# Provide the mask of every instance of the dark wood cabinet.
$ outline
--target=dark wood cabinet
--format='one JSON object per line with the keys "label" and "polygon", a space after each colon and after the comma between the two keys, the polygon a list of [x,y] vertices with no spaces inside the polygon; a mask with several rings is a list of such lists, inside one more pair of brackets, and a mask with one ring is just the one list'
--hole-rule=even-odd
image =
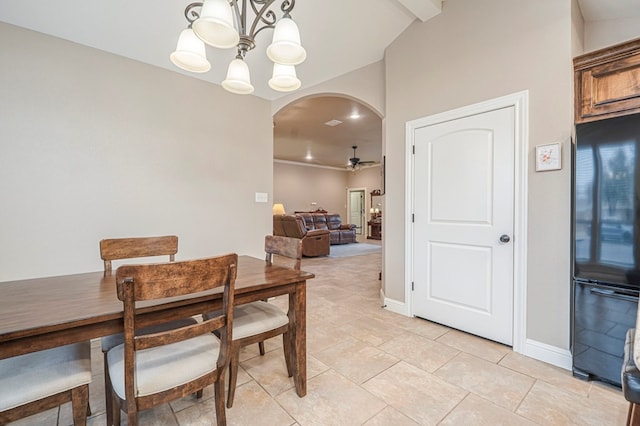
{"label": "dark wood cabinet", "polygon": [[375,219],[368,222],[369,230],[369,234],[367,238],[370,239],[381,240],[382,238],[381,222],[379,219]]}
{"label": "dark wood cabinet", "polygon": [[640,38],[586,54],[574,58],[575,114],[576,123],[586,122],[636,113],[640,112]]}

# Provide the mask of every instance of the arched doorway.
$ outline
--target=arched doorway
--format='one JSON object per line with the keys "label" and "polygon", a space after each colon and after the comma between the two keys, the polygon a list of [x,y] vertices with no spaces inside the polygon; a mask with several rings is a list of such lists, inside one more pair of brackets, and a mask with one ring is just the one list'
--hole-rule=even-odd
{"label": "arched doorway", "polygon": [[[295,100],[282,108],[274,116],[274,203],[283,203],[287,212],[325,210],[340,214],[344,222],[355,223],[358,227],[358,242],[378,242],[366,239],[370,234],[368,223],[373,217],[381,218],[383,206],[379,196],[375,207],[372,203],[371,193],[382,189],[382,117],[373,109],[357,99],[337,94],[318,94]],[[353,158],[358,158],[358,164],[347,165]],[[354,197],[352,193],[362,191],[363,197]],[[361,203],[356,207],[352,201],[360,199]],[[361,218],[356,216],[357,210],[361,211]]]}

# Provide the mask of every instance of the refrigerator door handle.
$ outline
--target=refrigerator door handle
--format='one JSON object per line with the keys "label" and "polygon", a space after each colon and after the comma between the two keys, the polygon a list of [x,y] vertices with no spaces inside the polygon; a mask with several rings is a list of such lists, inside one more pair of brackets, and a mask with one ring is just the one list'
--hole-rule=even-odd
{"label": "refrigerator door handle", "polygon": [[637,302],[638,298],[637,296],[633,296],[628,294],[621,293],[613,290],[602,289],[598,288],[594,288],[590,288],[590,293],[596,295],[617,299],[630,301]]}

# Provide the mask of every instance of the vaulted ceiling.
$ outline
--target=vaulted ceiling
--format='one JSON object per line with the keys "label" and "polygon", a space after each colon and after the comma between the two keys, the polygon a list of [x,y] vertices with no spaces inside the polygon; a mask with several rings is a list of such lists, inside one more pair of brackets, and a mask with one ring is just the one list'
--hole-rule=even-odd
{"label": "vaulted ceiling", "polygon": [[[227,64],[236,55],[233,49],[223,50],[207,47],[207,55],[213,69],[206,74],[193,74],[180,70],[169,61],[169,55],[175,48],[179,33],[187,25],[183,10],[189,2],[182,0],[117,0],[99,1],[55,0],[0,0],[0,21],[37,31],[218,84],[225,78]],[[311,86],[383,59],[385,48],[416,19],[425,21],[438,14],[440,6],[446,10],[446,0],[297,0],[292,15],[300,27],[302,42],[307,51],[307,60],[296,68],[304,86]],[[285,160],[342,167],[353,153],[351,146],[358,145],[358,156],[364,160],[381,160],[381,120],[376,114],[354,101],[344,98],[311,98],[288,107],[275,117],[275,157]],[[270,101],[284,95],[270,89],[267,84],[272,69],[264,47],[270,43],[271,32],[263,31],[257,38],[258,47],[246,55],[256,95]],[[585,21],[640,17],[640,0],[578,0]],[[355,108],[361,110],[363,115],[358,121],[347,118]],[[322,123],[334,119],[344,123],[331,129]],[[304,160],[309,151],[314,159]]]}

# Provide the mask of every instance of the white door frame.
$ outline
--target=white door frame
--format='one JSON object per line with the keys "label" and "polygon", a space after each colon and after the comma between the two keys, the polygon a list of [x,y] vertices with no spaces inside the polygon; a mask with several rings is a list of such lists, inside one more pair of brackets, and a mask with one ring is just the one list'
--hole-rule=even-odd
{"label": "white door frame", "polygon": [[506,107],[514,107],[515,166],[514,175],[514,232],[512,240],[514,245],[513,351],[522,353],[525,349],[526,339],[526,322],[527,264],[526,254],[527,238],[527,180],[528,166],[527,160],[528,142],[528,90],[509,95],[406,122],[405,171],[405,211],[407,215],[405,222],[405,305],[407,315],[413,316],[413,228],[412,215],[414,211],[413,200],[413,188],[414,162],[413,147],[415,138],[414,133],[417,128],[433,125]]}
{"label": "white door frame", "polygon": [[360,214],[362,223],[362,236],[365,237],[367,236],[367,219],[366,212],[368,212],[368,208],[367,188],[363,187],[355,187],[351,188],[347,188],[347,217],[345,223],[353,223],[351,220],[351,200],[350,196],[351,192],[363,192],[363,210]]}

